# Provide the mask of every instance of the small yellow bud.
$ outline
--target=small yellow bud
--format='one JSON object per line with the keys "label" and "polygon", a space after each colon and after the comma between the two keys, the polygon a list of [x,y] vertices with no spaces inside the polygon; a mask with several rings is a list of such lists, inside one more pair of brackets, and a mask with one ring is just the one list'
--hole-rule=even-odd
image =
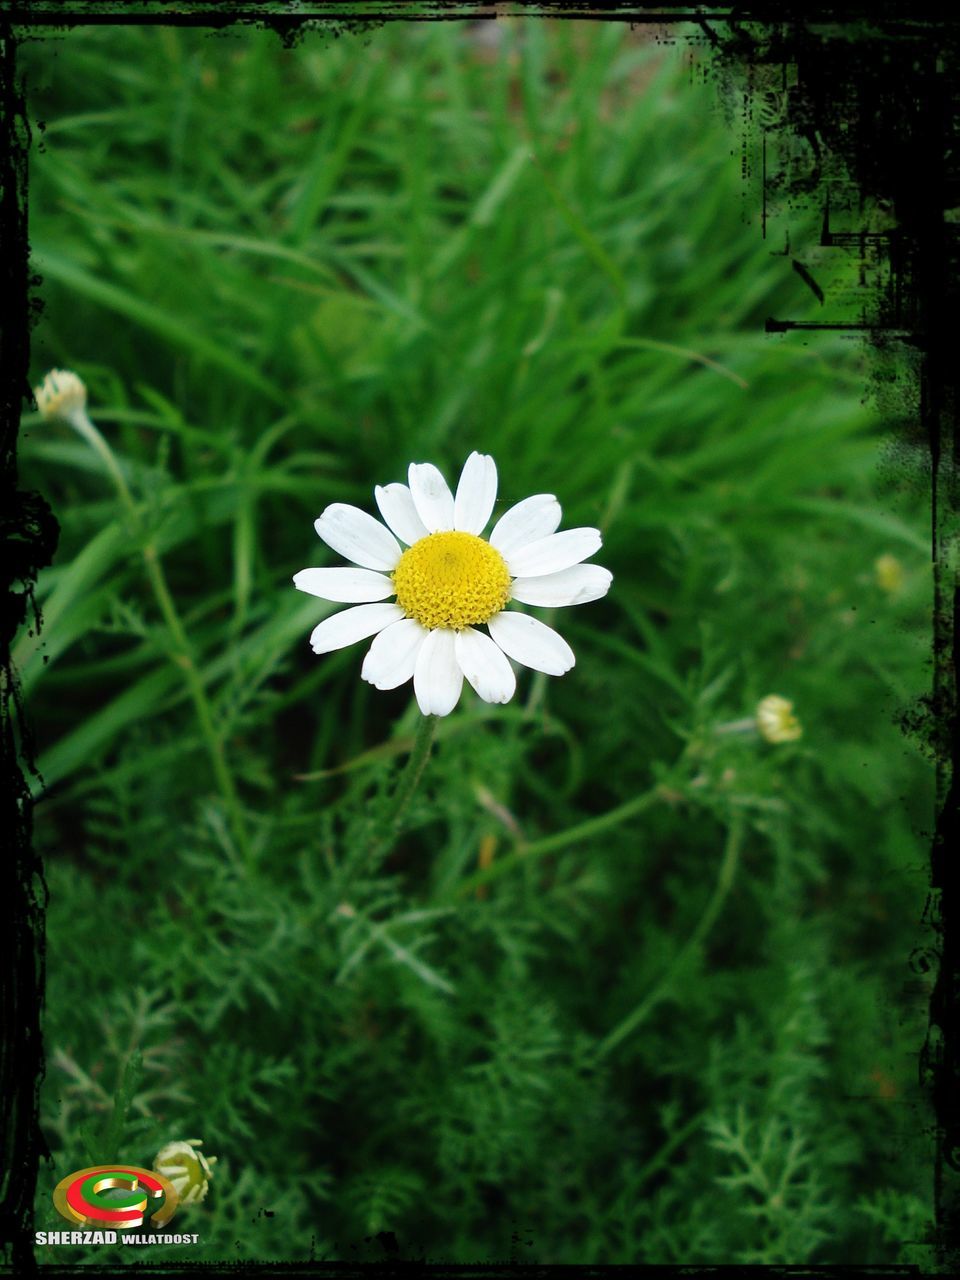
{"label": "small yellow bud", "polygon": [[889,594],[895,594],[902,588],[904,580],[904,570],[900,561],[894,556],[890,554],[883,554],[876,559],[874,565],[875,579],[878,587],[883,591]]}
{"label": "small yellow bud", "polygon": [[195,1148],[202,1146],[201,1140],[191,1139],[170,1142],[161,1148],[153,1162],[154,1170],[169,1179],[177,1191],[181,1204],[186,1205],[202,1201],[206,1196],[212,1176],[212,1165],[217,1162],[217,1157],[206,1157]]}
{"label": "small yellow bud", "polygon": [[38,408],[44,419],[69,418],[73,413],[85,411],[87,395],[85,384],[74,372],[61,370],[51,370],[35,390],[35,396]]}
{"label": "small yellow bud", "polygon": [[793,702],[778,695],[768,695],[759,702],[756,711],[756,727],[761,736],[770,743],[778,744],[798,740],[802,735],[802,726],[793,713]]}

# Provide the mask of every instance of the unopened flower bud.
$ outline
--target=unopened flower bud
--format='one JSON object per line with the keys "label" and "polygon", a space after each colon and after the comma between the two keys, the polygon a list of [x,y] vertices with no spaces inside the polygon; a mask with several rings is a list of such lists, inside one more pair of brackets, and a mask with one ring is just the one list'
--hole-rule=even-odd
{"label": "unopened flower bud", "polygon": [[778,695],[768,695],[761,700],[756,709],[756,727],[761,736],[770,743],[779,744],[797,740],[801,737],[803,732],[801,724],[793,713],[793,702]]}
{"label": "unopened flower bud", "polygon": [[900,561],[891,554],[883,554],[876,559],[874,563],[875,580],[879,588],[887,594],[895,594],[903,587],[904,575],[904,570]]}
{"label": "unopened flower bud", "polygon": [[154,1160],[153,1166],[156,1171],[170,1180],[177,1192],[181,1203],[187,1205],[202,1201],[207,1193],[212,1175],[212,1165],[217,1162],[217,1157],[205,1157],[197,1148],[203,1145],[199,1139],[172,1141],[161,1148]]}
{"label": "unopened flower bud", "polygon": [[48,373],[39,387],[35,388],[35,396],[38,408],[44,419],[63,418],[68,419],[76,413],[85,411],[87,393],[85,385],[78,375],[70,371],[54,369]]}

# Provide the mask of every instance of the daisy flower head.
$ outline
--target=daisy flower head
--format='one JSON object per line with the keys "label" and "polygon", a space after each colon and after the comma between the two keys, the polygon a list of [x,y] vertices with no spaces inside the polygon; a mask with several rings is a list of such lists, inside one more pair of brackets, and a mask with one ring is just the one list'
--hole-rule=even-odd
{"label": "daisy flower head", "polygon": [[325,618],[312,632],[309,643],[319,655],[374,636],[363,663],[361,677],[381,690],[396,688],[412,678],[418,704],[423,715],[446,716],[458,703],[464,678],[485,702],[507,703],[517,683],[509,659],[552,676],[561,675],[574,666],[574,653],[558,633],[533,616],[508,608],[511,603],[555,607],[586,603],[606,595],[613,575],[599,565],[583,563],[601,547],[601,534],[593,527],[558,531],[562,509],[553,494],[536,494],[513,505],[496,521],[487,539],[482,536],[492,516],[497,494],[497,470],[492,457],[473,451],[465,463],[454,495],[439,470],[430,463],[410,464],[407,484],[395,483],[375,488],[375,498],[383,523],[353,505],[330,504],[314,524],[321,540],[356,567],[306,568],[293,577],[296,588],[327,600],[354,605]]}

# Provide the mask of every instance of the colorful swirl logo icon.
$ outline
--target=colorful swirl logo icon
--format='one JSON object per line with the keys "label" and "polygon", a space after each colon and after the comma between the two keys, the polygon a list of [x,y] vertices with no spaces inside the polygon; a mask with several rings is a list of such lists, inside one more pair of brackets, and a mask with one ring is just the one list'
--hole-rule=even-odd
{"label": "colorful swirl logo icon", "polygon": [[147,1213],[154,1228],[162,1228],[171,1220],[178,1206],[178,1193],[169,1179],[153,1171],[136,1166],[108,1164],[88,1168],[72,1173],[59,1182],[53,1193],[54,1204],[60,1214],[71,1223],[127,1230],[141,1226]]}

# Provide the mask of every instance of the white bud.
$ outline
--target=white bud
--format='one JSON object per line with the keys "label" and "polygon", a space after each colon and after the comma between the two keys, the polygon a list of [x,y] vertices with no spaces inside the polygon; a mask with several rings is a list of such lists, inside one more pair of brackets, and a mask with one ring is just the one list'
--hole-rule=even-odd
{"label": "white bud", "polygon": [[212,1175],[212,1165],[217,1162],[217,1157],[205,1157],[197,1148],[203,1145],[199,1139],[173,1141],[163,1146],[155,1158],[153,1164],[154,1170],[170,1180],[176,1190],[181,1203],[185,1205],[201,1202],[207,1193]]}
{"label": "white bud", "polygon": [[772,694],[762,699],[756,708],[756,724],[758,732],[768,742],[778,744],[797,740],[802,736],[803,730],[799,721],[793,713],[793,702],[778,695]]}
{"label": "white bud", "polygon": [[39,387],[35,388],[35,397],[39,411],[46,420],[57,418],[69,418],[74,414],[85,410],[87,395],[85,384],[74,372],[54,369],[48,373]]}

